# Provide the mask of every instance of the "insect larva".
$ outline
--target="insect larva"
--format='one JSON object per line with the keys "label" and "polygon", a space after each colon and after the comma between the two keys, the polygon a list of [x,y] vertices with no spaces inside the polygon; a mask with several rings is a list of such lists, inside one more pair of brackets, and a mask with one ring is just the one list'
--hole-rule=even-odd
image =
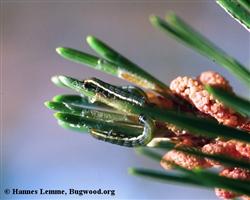
{"label": "insect larva", "polygon": [[147,99],[137,93],[133,94],[132,94],[124,89],[111,85],[100,80],[95,78],[91,78],[93,79],[88,79],[83,81],[83,85],[85,88],[90,90],[105,97],[109,98],[113,98],[113,99],[117,98],[118,99],[127,101],[141,106],[145,105]]}
{"label": "insect larva", "polygon": [[123,88],[121,89],[128,91],[126,92],[132,93],[138,96],[138,98],[143,98],[144,100],[144,101],[148,102],[147,95],[144,90],[141,89],[141,88],[131,85],[125,85],[127,86],[122,86],[119,88]]}
{"label": "insect larva", "polygon": [[140,115],[139,118],[139,122],[144,125],[142,134],[136,137],[127,137],[123,135],[118,133],[114,133],[111,131],[109,131],[107,132],[94,129],[92,129],[90,130],[90,134],[97,139],[115,144],[123,146],[130,147],[143,146],[147,144],[152,140],[154,133],[155,126],[153,120],[148,117],[146,117],[142,115]]}

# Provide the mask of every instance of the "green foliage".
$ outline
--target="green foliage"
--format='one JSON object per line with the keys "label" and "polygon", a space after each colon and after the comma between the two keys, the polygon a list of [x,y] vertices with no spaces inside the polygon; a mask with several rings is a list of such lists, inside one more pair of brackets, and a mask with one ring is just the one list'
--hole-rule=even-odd
{"label": "green foliage", "polygon": [[[173,182],[185,184],[194,185],[199,187],[212,188],[216,187],[230,190],[236,192],[240,194],[244,194],[249,195],[250,191],[249,185],[250,181],[245,181],[223,177],[214,172],[209,172],[209,171],[197,168],[198,169],[189,170],[173,164],[174,163],[170,163],[173,167],[179,173],[175,174],[164,172],[154,170],[138,168],[130,168],[129,173],[133,175],[141,176],[167,182]],[[163,155],[160,154],[148,149],[142,148],[137,151],[137,152],[150,158],[158,162],[160,161],[168,163],[167,160],[161,159]]]}
{"label": "green foliage", "polygon": [[247,100],[237,96],[237,95],[230,93],[222,89],[212,87],[208,85],[207,84],[206,88],[208,92],[214,96],[214,97],[222,102],[227,106],[242,114],[242,115],[249,116],[250,116],[250,102]]}
{"label": "green foliage", "polygon": [[235,59],[228,55],[214,44],[205,37],[199,33],[186,23],[180,18],[173,13],[168,14],[165,21],[156,16],[152,15],[150,18],[152,25],[160,29],[169,34],[178,40],[205,56],[216,62],[220,65],[225,68],[240,80],[244,82],[250,87],[250,74],[249,70],[241,64]]}
{"label": "green foliage", "polygon": [[[53,76],[52,81],[57,87],[72,89],[80,95],[57,95],[50,101],[45,102],[45,106],[55,111],[55,117],[61,127],[80,132],[91,132],[94,130],[108,135],[111,132],[116,134],[119,141],[123,136],[130,137],[137,137],[141,135],[145,128],[139,122],[139,118],[143,115],[152,118],[155,124],[159,122],[167,125],[171,124],[181,129],[185,129],[195,135],[201,135],[207,138],[215,138],[220,137],[226,139],[232,139],[239,140],[243,142],[250,143],[250,135],[248,132],[222,125],[213,120],[206,118],[201,118],[179,110],[165,110],[155,107],[148,103],[143,90],[138,88],[120,87],[102,82],[104,84],[91,88],[86,86],[85,81],[80,81],[72,77],[60,76]],[[64,58],[71,61],[88,66],[92,68],[128,81],[139,86],[153,91],[171,99],[175,102],[178,101],[169,91],[168,86],[144,70],[117,51],[113,49],[99,39],[93,36],[88,36],[86,40],[89,45],[98,55],[98,57],[71,48],[61,47],[56,49],[57,53]],[[154,27],[159,28],[203,55],[216,62],[221,66],[225,68],[243,82],[250,86],[250,74],[249,70],[210,41],[187,24],[173,13],[170,13],[165,20],[153,15],[149,18]],[[242,194],[250,195],[249,181],[244,181],[232,179],[220,176],[216,173],[205,170],[199,169],[188,170],[171,163],[177,173],[176,174],[146,169],[129,168],[129,174],[152,178],[158,180],[193,185],[199,187],[212,188],[216,187],[230,190]],[[227,166],[239,167],[250,170],[250,163],[246,161],[220,155],[213,155],[204,153],[194,148],[178,147],[175,144],[167,142],[159,142],[154,145],[155,150],[160,150],[165,152],[173,149],[184,153],[217,161]],[[250,116],[250,105],[249,101],[220,89],[209,86],[206,86],[207,91],[224,104],[238,112],[246,116]],[[249,1],[245,0],[239,0],[235,1],[227,0],[218,0],[217,2],[226,10],[243,23],[248,29],[250,22],[250,8]],[[137,152],[146,156],[158,162],[169,162],[162,159],[163,154],[144,148],[138,148]],[[138,105],[133,97],[138,96],[145,100],[145,104]]]}
{"label": "green foliage", "polygon": [[209,159],[219,162],[226,166],[231,167],[236,167],[243,168],[249,170],[250,170],[250,163],[244,160],[230,157],[224,155],[216,154],[208,154],[194,148],[181,146],[177,146],[173,143],[162,141],[158,143],[153,147],[155,147],[165,151],[174,150],[182,152],[187,154]]}
{"label": "green foliage", "polygon": [[243,26],[248,30],[250,30],[250,1],[248,0],[217,0],[216,2],[231,16]]}

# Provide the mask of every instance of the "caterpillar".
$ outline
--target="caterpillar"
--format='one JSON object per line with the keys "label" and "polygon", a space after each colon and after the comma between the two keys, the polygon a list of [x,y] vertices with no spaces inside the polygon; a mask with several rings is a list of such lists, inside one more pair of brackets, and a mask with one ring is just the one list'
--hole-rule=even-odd
{"label": "caterpillar", "polygon": [[144,90],[136,86],[130,85],[124,85],[126,86],[121,86],[120,88],[127,91],[127,92],[135,94],[142,98],[143,98],[147,101],[148,101],[147,96],[147,95]]}
{"label": "caterpillar", "polygon": [[86,89],[91,90],[91,91],[104,96],[104,97],[116,99],[116,98],[120,100],[124,100],[137,105],[142,106],[146,104],[146,97],[138,93],[131,94],[127,88],[122,88],[111,85],[100,80],[95,78],[90,78],[92,79],[87,79],[83,81],[83,85]]}
{"label": "caterpillar", "polygon": [[142,134],[136,137],[127,137],[124,135],[116,133],[114,133],[111,131],[106,132],[95,129],[91,129],[90,132],[91,135],[95,138],[99,140],[100,140],[115,144],[128,147],[135,147],[147,145],[153,138],[154,134],[155,127],[154,123],[152,119],[143,115],[140,115],[139,118],[139,123],[140,123],[144,126]]}

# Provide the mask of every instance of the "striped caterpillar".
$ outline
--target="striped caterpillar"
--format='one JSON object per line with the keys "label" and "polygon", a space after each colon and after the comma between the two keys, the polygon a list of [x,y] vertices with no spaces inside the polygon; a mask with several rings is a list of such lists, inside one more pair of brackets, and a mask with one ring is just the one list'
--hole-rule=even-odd
{"label": "striped caterpillar", "polygon": [[92,91],[98,94],[102,95],[107,98],[117,99],[125,101],[141,106],[145,105],[146,101],[147,101],[145,96],[142,95],[142,91],[135,93],[131,94],[132,89],[133,90],[137,90],[137,88],[136,87],[132,88],[122,88],[111,85],[100,80],[95,78],[91,78],[83,81],[83,86],[87,89]]}
{"label": "striped caterpillar", "polygon": [[[114,100],[120,100],[129,104],[134,104],[139,106],[143,106],[147,103],[147,99],[146,95],[143,90],[139,89],[136,87],[127,86],[119,87],[114,86],[95,78],[91,78],[83,81],[83,86],[88,90],[107,99]],[[143,133],[136,137],[131,136],[131,137],[126,136],[121,133],[116,133],[111,130],[109,131],[103,131],[96,129],[90,129],[90,134],[97,139],[115,144],[128,147],[133,147],[145,145],[149,143],[152,140],[154,131],[154,121],[151,119],[140,114],[139,119],[139,123],[143,125]]]}
{"label": "striped caterpillar", "polygon": [[112,131],[106,132],[94,129],[92,129],[90,130],[90,134],[95,138],[100,140],[115,144],[128,147],[134,147],[146,145],[151,141],[154,135],[154,128],[155,128],[153,120],[149,118],[142,115],[140,115],[139,118],[139,122],[144,125],[142,134],[136,137],[127,137],[121,134],[113,133]]}

